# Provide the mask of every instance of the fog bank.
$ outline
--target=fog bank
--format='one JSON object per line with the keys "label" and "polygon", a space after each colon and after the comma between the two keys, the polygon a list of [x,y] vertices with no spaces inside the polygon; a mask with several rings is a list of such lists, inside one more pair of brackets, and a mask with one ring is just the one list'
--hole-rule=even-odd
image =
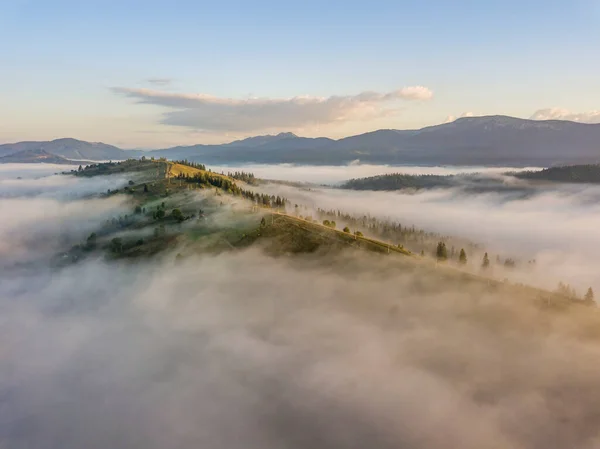
{"label": "fog bank", "polygon": [[580,292],[590,286],[600,290],[597,273],[600,266],[600,235],[597,231],[600,227],[600,187],[584,185],[566,185],[525,196],[508,193],[466,193],[459,189],[440,189],[421,191],[415,193],[358,191],[322,188],[300,189],[288,186],[272,184],[263,189],[287,197],[291,202],[328,210],[339,210],[361,216],[367,214],[384,219],[388,219],[447,235],[459,236],[481,244],[491,254],[537,261],[534,273],[511,272],[512,279],[528,283],[533,282],[551,289],[560,281],[575,284]]}
{"label": "fog bank", "polygon": [[209,166],[213,171],[225,173],[239,171],[252,172],[257,178],[332,185],[340,184],[346,180],[392,173],[400,173],[412,175],[421,175],[425,174],[444,175],[475,173],[503,173],[511,171],[538,170],[538,168],[530,167],[519,169],[504,167],[493,167],[429,166],[404,166],[374,165],[357,163],[343,166],[311,166],[287,164],[257,164],[222,166]]}
{"label": "fog bank", "polygon": [[[51,267],[41,261],[66,234],[76,239],[125,206],[118,197],[70,200],[66,186],[53,197],[27,196],[0,199],[4,220],[0,228],[3,261],[16,263],[22,254],[39,263],[0,273],[0,448],[121,449],[213,449],[345,448],[476,449],[597,449],[600,445],[600,319],[595,308],[577,307],[560,312],[539,309],[523,291],[501,285],[493,290],[484,282],[466,282],[441,270],[422,270],[408,260],[362,252],[272,258],[257,249],[178,258],[179,247],[160,257],[133,262],[104,261],[99,255],[63,268]],[[596,192],[542,196],[522,202],[491,196],[470,197],[451,191],[408,195],[330,190],[307,191],[285,188],[286,196],[332,205],[397,215],[412,211],[414,218],[433,216],[432,224],[477,227],[496,225],[500,236],[512,217],[523,230],[523,241],[534,239],[533,218],[544,224],[570,205],[574,227],[579,213],[597,214]],[[235,216],[220,212],[213,219],[231,220]],[[550,237],[557,237],[560,226],[550,226]],[[587,231],[582,221],[575,231]]]}
{"label": "fog bank", "polygon": [[33,197],[53,198],[63,200],[81,198],[96,193],[102,193],[110,189],[117,189],[125,186],[132,175],[116,175],[92,177],[78,177],[60,174],[64,171],[68,171],[73,167],[69,166],[46,164],[0,164],[0,198]]}
{"label": "fog bank", "polygon": [[19,177],[24,178],[35,178],[43,176],[47,176],[65,171],[69,171],[73,169],[77,169],[78,165],[46,164],[47,163],[10,163],[6,164],[0,164],[0,179],[15,179]]}
{"label": "fog bank", "polygon": [[[90,195],[119,187],[127,183],[126,178],[122,176],[113,176],[86,178],[53,174],[56,166],[42,167],[50,164],[0,164],[0,201],[0,214],[3,218],[0,222],[0,267],[6,267],[19,262],[29,262],[50,257],[57,252],[65,250],[101,227],[106,220],[119,215],[132,212],[125,197],[91,198]],[[12,166],[17,172],[10,171],[8,166]]]}
{"label": "fog bank", "polygon": [[6,447],[117,448],[365,448],[501,448],[597,448],[600,425],[596,407],[600,398],[600,352],[596,322],[587,315],[545,316],[518,298],[486,293],[474,286],[458,289],[386,265],[385,258],[345,255],[339,259],[271,259],[254,250],[214,257],[192,258],[176,265],[168,258],[155,264],[111,265],[91,261],[51,275],[44,272],[3,280],[0,285],[2,315],[0,337],[4,343],[0,367],[2,442]]}

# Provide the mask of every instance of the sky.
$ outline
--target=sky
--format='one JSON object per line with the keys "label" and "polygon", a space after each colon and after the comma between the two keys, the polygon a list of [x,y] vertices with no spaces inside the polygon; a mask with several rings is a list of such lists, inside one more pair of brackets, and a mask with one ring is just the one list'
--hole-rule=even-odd
{"label": "sky", "polygon": [[462,116],[501,114],[534,119],[562,119],[600,123],[599,58],[595,57],[600,43],[600,0],[408,1],[228,1],[0,0],[0,143],[68,137],[108,143],[125,148],[159,148],[200,143],[221,143],[255,135],[289,131],[307,137],[323,136],[338,138],[383,128],[412,129],[446,122]]}

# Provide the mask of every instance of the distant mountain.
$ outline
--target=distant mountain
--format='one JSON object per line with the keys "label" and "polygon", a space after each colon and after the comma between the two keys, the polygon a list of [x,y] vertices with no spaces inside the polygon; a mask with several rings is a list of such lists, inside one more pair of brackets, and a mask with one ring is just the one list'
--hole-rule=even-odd
{"label": "distant mountain", "polygon": [[564,121],[535,121],[502,116],[462,118],[451,123],[428,127],[418,130],[380,130],[337,140],[322,138],[315,139],[298,137],[290,133],[242,140],[223,145],[199,145],[154,151],[149,153],[170,158],[186,158],[212,164],[245,163],[282,163],[342,165],[358,160],[364,163],[384,164],[447,165],[545,166],[594,163],[600,162],[600,124],[586,124]]}
{"label": "distant mountain", "polygon": [[[281,133],[275,136],[259,136],[220,145],[204,145],[182,146],[148,152],[151,156],[175,159],[205,160],[210,163],[217,164],[257,162],[255,163],[277,163],[282,162],[319,164],[317,155],[327,156],[319,150],[328,148],[337,141],[327,138],[311,138],[299,137],[292,133]],[[308,158],[304,160],[303,154],[305,151]]]}
{"label": "distant mountain", "polygon": [[42,150],[53,155],[60,156],[67,159],[72,159],[92,161],[107,160],[122,160],[132,156],[127,152],[114,146],[101,143],[92,143],[69,138],[64,138],[51,141],[33,142],[22,142],[11,144],[6,144],[0,145],[0,156],[5,156],[27,150]]}
{"label": "distant mountain", "polygon": [[600,163],[600,124],[587,124],[565,121],[535,121],[502,116],[462,118],[450,123],[428,127],[418,130],[380,130],[337,140],[326,138],[309,138],[299,137],[292,133],[283,133],[273,136],[257,136],[220,145],[202,145],[182,146],[145,152],[139,151],[127,151],[105,144],[84,142],[72,139],[61,139],[50,142],[25,142],[0,146],[0,156],[26,149],[40,149],[69,159],[90,160],[119,160],[143,155],[173,159],[185,159],[210,164],[269,163],[285,163],[327,165],[342,165],[358,160],[364,163],[400,165],[481,165],[510,166],[542,166],[590,164]]}
{"label": "distant mountain", "polygon": [[297,139],[298,137],[294,133],[288,132],[283,132],[276,135],[257,136],[235,141],[224,145],[225,146],[251,147],[255,147],[275,142],[280,142],[287,139]]}
{"label": "distant mountain", "polygon": [[44,163],[53,164],[76,165],[86,162],[80,161],[74,161],[47,152],[41,149],[27,149],[7,156],[0,157],[0,163]]}
{"label": "distant mountain", "polygon": [[451,123],[424,128],[416,131],[379,131],[343,139],[337,142],[338,150],[343,154],[356,154],[363,161],[393,163],[429,164],[478,165],[551,165],[600,161],[600,125],[585,124],[563,121],[540,121],[526,120],[502,116],[463,118]]}

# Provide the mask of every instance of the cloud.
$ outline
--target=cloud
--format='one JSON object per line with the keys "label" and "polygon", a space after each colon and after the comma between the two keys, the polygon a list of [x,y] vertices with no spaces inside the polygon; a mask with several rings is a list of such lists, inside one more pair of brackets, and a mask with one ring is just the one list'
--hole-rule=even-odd
{"label": "cloud", "polygon": [[131,206],[124,197],[92,198],[82,199],[87,196],[126,185],[129,178],[113,175],[101,177],[87,178],[51,174],[56,171],[65,169],[64,165],[57,166],[42,164],[5,164],[0,167],[0,212],[4,218],[0,224],[0,268],[17,261],[24,262],[51,256],[84,238],[92,232],[97,230],[108,219],[124,214],[130,213]]}
{"label": "cloud", "polygon": [[32,179],[26,174],[19,179],[16,176],[12,178],[3,178],[0,171],[0,198],[32,196],[47,197],[62,199],[72,199],[86,196],[87,195],[126,185],[128,181],[126,177],[118,175],[112,175],[104,177],[86,178],[78,178],[61,175],[54,175],[34,178]]}
{"label": "cloud", "polygon": [[6,211],[5,217],[0,225],[0,269],[9,264],[35,260],[45,256],[49,257],[85,239],[90,233],[99,230],[106,220],[126,214],[131,213],[131,209],[122,198],[114,197],[103,199],[94,199],[71,201],[67,202],[49,198],[41,198],[0,198],[0,211]]}
{"label": "cloud", "polygon": [[509,171],[535,170],[541,168],[533,167],[527,167],[520,169],[509,167],[483,167],[471,166],[467,167],[455,166],[450,167],[446,166],[398,166],[363,164],[356,162],[348,165],[336,166],[318,165],[320,166],[285,164],[269,164],[221,165],[209,165],[212,170],[225,173],[237,171],[247,171],[262,179],[266,179],[332,185],[339,184],[350,179],[374,176],[401,172],[410,175],[447,175],[473,173],[498,174],[505,173]]}
{"label": "cloud", "polygon": [[[303,189],[282,185],[274,185],[263,189],[287,198],[293,203],[305,205],[312,209],[339,210],[360,217],[367,215],[439,233],[472,241],[479,244],[493,255],[516,258],[522,261],[537,259],[534,271],[506,273],[508,278],[554,290],[559,281],[568,282],[581,293],[590,285],[596,290],[600,291],[597,273],[600,262],[600,238],[597,232],[600,222],[600,186],[568,185],[540,188],[536,190],[515,190],[514,178],[488,172],[486,176],[495,177],[497,189],[504,185],[508,188],[496,192],[474,193],[460,188],[419,191],[415,193],[375,191],[353,191],[330,188]],[[474,255],[472,261],[480,260],[481,254]]]}
{"label": "cloud", "polygon": [[167,86],[171,84],[173,80],[169,78],[151,78],[146,80],[147,83],[158,86]]}
{"label": "cloud", "polygon": [[450,447],[473,449],[595,448],[599,438],[600,354],[595,338],[598,320],[587,311],[540,312],[528,299],[500,287],[494,294],[468,282],[444,282],[442,275],[408,269],[389,258],[352,254],[320,258],[270,258],[255,250],[235,253],[191,258],[174,265],[169,258],[138,264],[121,264],[90,261],[53,273],[43,270],[2,277],[0,299],[2,312],[0,370],[2,432],[0,445],[17,449],[32,447],[91,448],[181,448],[188,447],[245,449],[300,448],[329,449],[383,448],[440,449]]}
{"label": "cloud", "polygon": [[[413,263],[411,259],[354,252],[273,258],[256,249],[218,254],[206,253],[175,261],[176,247],[173,253],[142,261],[114,262],[91,258],[63,269],[49,269],[42,263],[0,271],[0,421],[0,447],[19,449],[35,447],[86,448],[135,448],[326,449],[387,448],[438,449],[457,446],[463,449],[599,448],[600,356],[598,314],[585,307],[545,310],[535,306],[528,291],[500,284],[492,289],[476,279],[449,277],[444,269]],[[44,259],[38,244],[26,238],[35,222],[48,241],[58,241],[64,228],[55,225],[59,215],[76,229],[89,221],[88,213],[110,199],[68,203],[68,210],[51,212],[58,206],[50,201],[26,198],[10,204],[4,217],[14,221],[9,239],[22,241],[30,253]],[[421,205],[437,221],[456,221],[461,203],[439,194],[387,208],[389,213],[417,212]],[[462,229],[487,226],[502,215],[466,212]],[[358,195],[343,202],[364,211],[381,198],[359,191]],[[538,208],[550,213],[563,210],[560,198],[536,203]],[[575,221],[559,223],[566,229],[578,220],[577,211],[563,212]],[[527,211],[533,205],[524,203],[504,212]],[[480,200],[495,210],[503,208],[494,202]],[[515,213],[517,227],[528,230]],[[550,216],[538,220],[551,225]],[[3,260],[15,261],[9,252]],[[599,223],[589,224],[590,234]],[[508,225],[504,218],[496,228]]]}
{"label": "cloud", "polygon": [[433,92],[429,89],[423,86],[415,86],[411,87],[407,87],[400,89],[397,93],[400,97],[404,99],[417,100],[428,100],[433,98]]}
{"label": "cloud", "polygon": [[392,104],[400,100],[411,101],[428,100],[433,97],[432,91],[422,86],[412,86],[385,93],[369,91],[350,96],[337,96],[323,97],[301,96],[289,98],[257,98],[237,99],[217,97],[205,94],[191,94],[171,93],[157,90],[119,87],[112,88],[112,92],[135,100],[139,103],[155,105],[175,109],[164,114],[162,124],[181,126],[204,131],[231,132],[250,132],[268,129],[292,129],[309,125],[335,124],[355,120],[364,120],[389,115],[396,112]]}
{"label": "cloud", "polygon": [[533,120],[565,120],[586,123],[600,123],[600,110],[595,110],[579,113],[575,113],[563,108],[554,107],[554,108],[539,109],[529,118]]}
{"label": "cloud", "polygon": [[465,112],[457,116],[451,115],[447,116],[446,121],[445,119],[444,123],[450,123],[455,121],[459,118],[472,117],[481,116],[481,114],[477,114],[472,112]]}

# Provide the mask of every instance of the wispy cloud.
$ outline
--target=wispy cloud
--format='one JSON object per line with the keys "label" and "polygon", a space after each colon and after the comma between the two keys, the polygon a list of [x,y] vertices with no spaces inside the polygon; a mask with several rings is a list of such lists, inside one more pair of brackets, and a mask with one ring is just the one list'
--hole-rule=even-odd
{"label": "wispy cloud", "polygon": [[595,110],[578,113],[572,112],[563,108],[554,107],[552,108],[541,109],[535,112],[530,118],[534,120],[566,120],[585,123],[600,123],[600,110]]}
{"label": "wispy cloud", "polygon": [[169,78],[150,78],[145,81],[148,83],[157,86],[167,86],[171,84],[173,80]]}
{"label": "wispy cloud", "polygon": [[133,99],[140,103],[156,105],[174,109],[164,114],[162,124],[187,127],[204,131],[216,131],[249,132],[270,129],[291,129],[304,126],[340,123],[355,120],[362,120],[389,115],[397,111],[393,106],[396,101],[421,101],[433,98],[432,90],[422,86],[412,86],[385,93],[366,91],[356,95],[323,97],[299,96],[288,98],[261,98],[255,97],[243,99],[224,98],[203,94],[170,93],[158,90],[120,87],[112,88],[113,92]]}

